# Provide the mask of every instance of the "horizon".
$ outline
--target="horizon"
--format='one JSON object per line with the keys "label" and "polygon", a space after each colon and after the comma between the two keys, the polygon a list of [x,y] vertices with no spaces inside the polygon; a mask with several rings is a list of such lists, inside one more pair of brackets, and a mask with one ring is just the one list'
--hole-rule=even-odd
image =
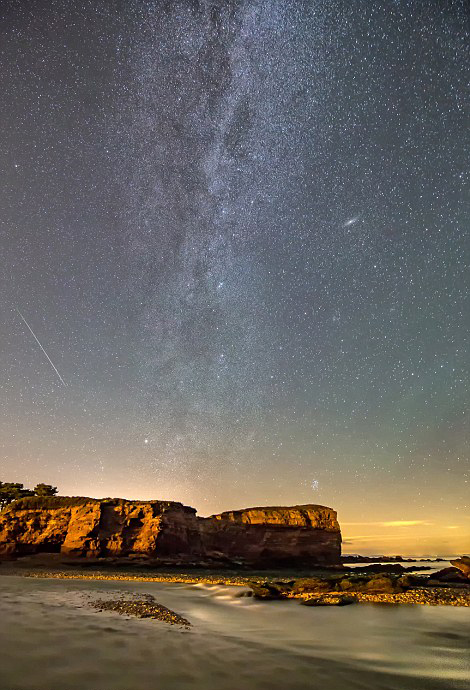
{"label": "horizon", "polygon": [[[436,536],[436,527],[434,522],[425,520],[415,519],[407,520],[390,518],[382,521],[371,520],[358,523],[352,523],[342,520],[340,512],[334,505],[318,502],[304,502],[249,504],[238,506],[220,506],[216,509],[203,508],[202,513],[198,506],[193,503],[181,500],[176,497],[158,496],[127,496],[107,494],[102,496],[93,496],[86,493],[65,493],[59,492],[56,496],[67,498],[88,498],[92,500],[101,500],[112,499],[128,501],[166,501],[180,503],[195,510],[199,517],[210,517],[221,513],[256,508],[285,508],[308,505],[316,505],[331,509],[336,512],[342,535],[342,555],[385,556],[401,555],[405,558],[428,558],[438,557],[446,560],[467,554],[470,541],[470,517],[464,518],[468,531],[462,530],[454,534],[454,526],[442,528],[442,536]],[[367,534],[357,535],[351,527],[359,528]],[[452,535],[449,535],[448,529],[452,529]],[[40,481],[31,482],[31,486]],[[422,550],[418,551],[417,543]],[[391,533],[391,529],[399,530]]]}

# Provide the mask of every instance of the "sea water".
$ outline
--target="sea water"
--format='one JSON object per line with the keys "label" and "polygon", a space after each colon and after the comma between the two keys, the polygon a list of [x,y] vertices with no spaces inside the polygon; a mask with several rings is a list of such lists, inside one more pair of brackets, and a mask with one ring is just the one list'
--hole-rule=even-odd
{"label": "sea water", "polygon": [[[247,588],[212,585],[188,585],[146,582],[40,579],[3,575],[0,579],[0,689],[5,690],[363,690],[467,690],[470,686],[470,608],[438,606],[361,604],[342,607],[304,607],[297,601],[258,601],[245,595]],[[190,620],[193,627],[186,629],[149,619],[127,618],[113,612],[100,612],[89,606],[91,600],[122,595],[151,594],[160,603]]]}

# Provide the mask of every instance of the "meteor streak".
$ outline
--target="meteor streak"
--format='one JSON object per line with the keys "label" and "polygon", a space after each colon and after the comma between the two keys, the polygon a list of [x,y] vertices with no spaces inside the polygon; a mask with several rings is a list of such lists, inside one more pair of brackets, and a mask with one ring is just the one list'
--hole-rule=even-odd
{"label": "meteor streak", "polygon": [[27,327],[37,343],[49,362],[55,372],[63,385],[65,386],[67,385],[60,374],[46,351],[40,342],[30,326],[23,315],[18,308],[16,310]]}

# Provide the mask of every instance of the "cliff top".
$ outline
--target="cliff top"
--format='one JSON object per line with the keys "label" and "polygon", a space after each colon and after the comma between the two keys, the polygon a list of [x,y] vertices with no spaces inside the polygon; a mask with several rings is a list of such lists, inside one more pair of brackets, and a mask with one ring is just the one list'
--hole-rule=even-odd
{"label": "cliff top", "polygon": [[252,511],[281,511],[304,510],[326,510],[335,512],[331,507],[318,504],[298,504],[296,505],[284,506],[280,505],[272,506],[258,506],[232,510],[224,511],[220,513],[209,516],[212,517],[217,517],[221,515],[232,514],[240,514]]}
{"label": "cliff top", "polygon": [[79,496],[55,496],[47,497],[33,496],[19,499],[6,506],[2,512],[25,510],[52,510],[56,509],[74,507],[90,503],[95,504],[120,505],[132,504],[133,505],[144,505],[155,504],[163,507],[184,509],[185,511],[196,512],[194,508],[186,506],[179,502],[172,501],[152,500],[136,500],[120,498],[95,498]]}
{"label": "cliff top", "polygon": [[[208,520],[212,519],[255,524],[260,522],[265,523],[280,524],[287,522],[294,524],[303,523],[310,526],[312,521],[317,524],[328,522],[333,529],[339,528],[336,521],[336,511],[329,507],[316,504],[300,504],[291,506],[259,506],[221,512],[202,519]],[[154,505],[163,510],[174,509],[188,513],[196,514],[196,509],[175,501],[153,500],[137,500],[111,497],[103,498],[96,498],[80,496],[32,496],[19,499],[6,506],[0,513],[4,514],[19,511],[57,510],[77,507],[88,504],[121,505],[130,505],[134,506],[143,505]]]}
{"label": "cliff top", "polygon": [[273,525],[322,529],[329,531],[340,531],[336,511],[328,507],[315,504],[305,504],[290,506],[270,506],[254,507],[240,510],[228,511],[213,515],[207,519],[232,523],[256,525]]}

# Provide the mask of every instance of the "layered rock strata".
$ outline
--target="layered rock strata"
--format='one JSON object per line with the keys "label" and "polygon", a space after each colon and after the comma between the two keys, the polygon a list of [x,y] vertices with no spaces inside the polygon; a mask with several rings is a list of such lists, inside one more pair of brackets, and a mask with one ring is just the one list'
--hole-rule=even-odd
{"label": "layered rock strata", "polygon": [[340,559],[341,535],[335,511],[323,506],[309,505],[289,507],[255,508],[224,513],[206,518],[198,517],[194,509],[177,502],[161,501],[130,501],[122,499],[103,499],[54,497],[24,499],[11,505],[0,514],[0,556],[18,556],[43,552],[60,553],[70,557],[131,557],[139,555],[151,558],[196,563],[211,562],[243,564],[254,566],[288,565],[305,566],[338,564]]}
{"label": "layered rock strata", "polygon": [[339,563],[341,552],[341,534],[335,510],[315,504],[289,507],[264,507],[226,512],[201,520],[201,532],[206,550],[212,553],[219,552],[234,561],[240,558],[253,565],[268,563],[274,566],[295,565],[301,566],[326,565]]}

